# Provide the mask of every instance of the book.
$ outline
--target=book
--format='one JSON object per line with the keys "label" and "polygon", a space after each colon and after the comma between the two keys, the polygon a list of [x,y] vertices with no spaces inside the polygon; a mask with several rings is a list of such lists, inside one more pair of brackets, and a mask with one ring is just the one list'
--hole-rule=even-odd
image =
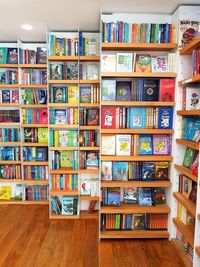
{"label": "book", "polygon": [[129,204],[137,204],[137,188],[135,187],[124,187],[124,203]]}
{"label": "book", "polygon": [[48,128],[38,128],[38,143],[48,143]]}
{"label": "book", "polygon": [[91,86],[87,86],[88,85],[84,86],[80,86],[80,103],[91,103]]}
{"label": "book", "polygon": [[194,159],[195,155],[195,150],[193,148],[187,147],[186,148],[185,153],[183,161],[183,166],[187,168],[189,168],[191,165]]}
{"label": "book", "polygon": [[180,46],[184,46],[190,43],[197,34],[198,33],[199,25],[199,21],[184,20],[180,20],[179,23],[178,40],[178,45]]}
{"label": "book", "polygon": [[73,155],[72,151],[60,151],[60,168],[63,168],[72,169],[73,165]]}
{"label": "book", "polygon": [[159,97],[159,101],[171,102],[172,101],[173,103],[174,99],[175,83],[175,79],[160,79],[160,84]]}
{"label": "book", "polygon": [[108,188],[107,198],[108,202],[108,206],[120,206],[120,188],[116,188],[112,187],[114,188]]}
{"label": "book", "polygon": [[62,196],[62,203],[61,201],[62,205],[62,215],[73,215],[74,213],[74,202],[73,197],[69,196]]}
{"label": "book", "polygon": [[102,155],[115,155],[116,153],[116,136],[114,135],[102,135],[101,140],[101,151]]}
{"label": "book", "polygon": [[143,100],[146,101],[158,101],[159,95],[159,80],[153,79],[144,79],[143,88]]}
{"label": "book", "polygon": [[139,205],[146,206],[152,206],[153,201],[152,200],[152,189],[150,188],[138,188],[138,199]]}
{"label": "book", "polygon": [[10,90],[2,90],[2,103],[8,103],[12,102],[10,101],[11,99],[10,94]]}
{"label": "book", "polygon": [[156,180],[168,180],[169,174],[169,162],[156,162],[155,171],[155,176]]}
{"label": "book", "polygon": [[101,166],[101,180],[104,181],[111,181],[112,179],[112,162],[110,161],[102,161]]}
{"label": "book", "polygon": [[73,104],[78,104],[79,95],[79,91],[78,86],[68,86],[68,103]]}
{"label": "book", "polygon": [[199,153],[196,153],[193,161],[190,167],[190,169],[191,169],[193,174],[198,177],[198,173],[199,161]]}
{"label": "book", "polygon": [[127,128],[145,128],[145,119],[146,115],[145,108],[143,107],[131,107],[129,110],[129,120],[127,120],[127,123],[130,125],[127,125]]}
{"label": "book", "polygon": [[133,54],[131,53],[117,53],[117,72],[132,72],[133,70]]}
{"label": "book", "polygon": [[65,124],[66,122],[66,110],[62,109],[64,110],[60,109],[57,109],[59,110],[55,110],[55,124]]}
{"label": "book", "polygon": [[159,107],[158,112],[158,129],[172,129],[173,123],[173,108],[171,107]]}
{"label": "book", "polygon": [[14,103],[19,103],[19,90],[12,90],[11,93],[11,102]]}
{"label": "book", "polygon": [[190,192],[191,194],[192,186],[192,180],[187,177],[183,175],[182,178],[182,191],[183,195],[184,195],[189,198]]}
{"label": "book", "polygon": [[53,93],[53,102],[56,103],[66,103],[67,101],[66,94],[67,90],[66,92],[66,87],[52,87]]}
{"label": "book", "polygon": [[142,177],[141,177],[143,181],[151,181],[155,180],[155,167],[156,163],[154,162],[143,162],[142,167]]}
{"label": "book", "polygon": [[116,107],[109,107],[103,106],[101,109],[101,128],[106,128],[110,129],[109,128],[113,129],[116,128]]}
{"label": "book", "polygon": [[87,66],[87,79],[90,80],[98,80],[99,78],[99,65],[96,63],[87,63],[86,68]]}
{"label": "book", "polygon": [[194,87],[187,87],[183,90],[185,90],[185,109],[188,110],[193,110],[200,109],[200,88]]}
{"label": "book", "polygon": [[137,54],[136,56],[135,71],[138,72],[150,72],[151,70],[151,56],[146,54]]}
{"label": "book", "polygon": [[86,195],[90,196],[91,195],[91,191],[90,180],[86,179],[82,180],[81,179],[81,184],[80,189],[81,187],[80,194],[82,195]]}
{"label": "book", "polygon": [[7,64],[17,64],[18,62],[18,55],[17,48],[7,48]]}
{"label": "book", "polygon": [[87,112],[87,125],[91,125],[89,126],[95,125],[99,125],[99,109],[88,109]]}
{"label": "book", "polygon": [[63,78],[63,63],[51,63],[50,66],[50,79],[53,80],[62,80]]}
{"label": "book", "polygon": [[128,162],[113,162],[113,180],[120,181],[127,181],[128,179]]}
{"label": "book", "polygon": [[168,70],[168,56],[151,56],[151,72],[167,72]]}
{"label": "book", "polygon": [[88,152],[86,156],[86,169],[99,169],[99,157],[97,152]]}
{"label": "book", "polygon": [[156,155],[169,155],[171,152],[171,137],[169,135],[161,134],[156,134],[154,135],[153,136],[153,154]]}
{"label": "book", "polygon": [[0,200],[10,200],[12,191],[12,186],[8,186],[2,185],[0,188]]}
{"label": "book", "polygon": [[112,54],[105,54],[101,55],[101,71],[104,72],[115,72],[116,70],[116,55]]}
{"label": "book", "polygon": [[114,80],[104,80],[103,78],[101,88],[101,100],[104,101],[115,101],[116,99],[116,81]]}
{"label": "book", "polygon": [[195,204],[196,204],[197,196],[197,183],[194,183],[192,187],[192,189],[189,195],[189,199]]}
{"label": "book", "polygon": [[160,187],[158,188],[154,188],[153,197],[154,195],[154,202],[155,206],[157,204],[166,204],[166,201],[165,188]]}
{"label": "book", "polygon": [[121,82],[123,81],[117,81],[116,86],[116,101],[130,101],[131,99],[131,82],[127,81]]}
{"label": "book", "polygon": [[7,48],[5,47],[1,47],[0,50],[0,64],[6,64],[7,60]]}
{"label": "book", "polygon": [[48,124],[48,113],[47,109],[39,109],[38,111],[39,123],[44,124]]}
{"label": "book", "polygon": [[66,79],[71,80],[78,80],[78,63],[76,62],[67,62],[66,71]]}
{"label": "book", "polygon": [[145,215],[143,214],[133,214],[133,221],[132,228],[135,230],[144,230],[145,228]]}
{"label": "book", "polygon": [[152,143],[152,136],[148,134],[144,135],[140,135],[139,138],[138,153],[140,155],[149,155],[153,154]]}
{"label": "book", "polygon": [[[131,135],[116,135],[116,155],[130,156],[131,154]],[[103,142],[102,140],[102,144],[103,146]]]}
{"label": "book", "polygon": [[47,62],[47,48],[45,47],[37,47],[36,59],[36,63],[39,64],[46,64]]}

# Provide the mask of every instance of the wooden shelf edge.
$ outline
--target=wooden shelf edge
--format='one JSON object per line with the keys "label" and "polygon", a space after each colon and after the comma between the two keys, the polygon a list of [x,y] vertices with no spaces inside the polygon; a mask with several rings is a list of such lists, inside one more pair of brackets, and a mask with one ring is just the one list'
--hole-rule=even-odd
{"label": "wooden shelf edge", "polygon": [[62,220],[71,219],[78,219],[81,217],[78,215],[50,215],[50,219]]}
{"label": "wooden shelf edge", "polygon": [[183,166],[176,164],[174,164],[175,169],[178,170],[178,171],[186,176],[196,182],[198,181],[198,177],[197,177],[194,175],[193,175],[191,170]]}
{"label": "wooden shelf edge", "polygon": [[192,247],[194,247],[194,234],[193,229],[191,229],[187,226],[182,223],[178,218],[173,218],[173,221],[176,226],[179,230],[185,237]]}
{"label": "wooden shelf edge", "polygon": [[74,196],[78,196],[79,194],[78,190],[50,190],[49,193],[50,196],[62,195],[63,197],[63,195]]}
{"label": "wooden shelf edge", "polygon": [[191,55],[193,50],[199,47],[200,47],[200,37],[195,37],[189,44],[184,47],[180,49],[179,54],[182,55]]}
{"label": "wooden shelf edge", "polygon": [[184,145],[184,146],[192,148],[196,150],[199,150],[199,143],[193,141],[181,139],[176,139],[176,143],[179,144]]}
{"label": "wooden shelf edge", "polygon": [[171,187],[172,185],[171,181],[101,181],[101,188],[106,187],[132,187],[130,186],[137,187]]}
{"label": "wooden shelf edge", "polygon": [[177,201],[181,203],[194,218],[196,215],[196,207],[194,203],[189,199],[186,198],[186,196],[185,198],[183,194],[178,192],[174,192],[173,195]]}
{"label": "wooden shelf edge", "polygon": [[110,106],[175,106],[175,102],[171,102],[155,101],[101,101],[101,103],[102,107],[103,105]]}
{"label": "wooden shelf edge", "polygon": [[118,230],[113,230],[111,231],[107,230],[105,231],[101,231],[100,234],[100,238],[103,239],[111,239],[115,238],[119,239],[140,238],[142,239],[147,238],[168,238],[169,236],[169,235],[168,231],[164,230],[134,230],[130,231]]}

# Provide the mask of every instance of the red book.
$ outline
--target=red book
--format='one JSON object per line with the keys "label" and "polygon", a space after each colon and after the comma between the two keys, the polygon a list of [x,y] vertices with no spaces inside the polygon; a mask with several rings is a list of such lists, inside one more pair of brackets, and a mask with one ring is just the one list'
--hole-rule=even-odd
{"label": "red book", "polygon": [[174,101],[175,82],[175,80],[173,79],[160,79],[160,84],[159,97],[159,101],[163,101],[168,102]]}
{"label": "red book", "polygon": [[48,124],[48,113],[47,109],[40,109],[39,112],[39,123],[44,124]]}
{"label": "red book", "polygon": [[107,107],[103,106],[101,110],[101,128],[105,129],[106,128],[112,128],[112,129],[116,128],[116,108],[114,107]]}

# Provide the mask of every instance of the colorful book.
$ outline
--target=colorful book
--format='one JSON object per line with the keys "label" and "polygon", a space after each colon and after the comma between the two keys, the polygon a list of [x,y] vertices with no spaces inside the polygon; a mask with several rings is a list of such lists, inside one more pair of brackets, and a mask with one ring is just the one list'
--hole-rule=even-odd
{"label": "colorful book", "polygon": [[80,103],[91,103],[91,86],[80,86]]}
{"label": "colorful book", "polygon": [[171,152],[171,137],[169,135],[161,134],[156,134],[154,135],[153,136],[153,154],[156,155],[169,155]]}
{"label": "colorful book", "polygon": [[145,128],[146,115],[145,108],[143,107],[132,107],[130,108],[129,109],[129,121],[127,118],[127,128]]}
{"label": "colorful book", "polygon": [[101,140],[101,151],[102,155],[115,155],[116,151],[116,139],[115,135],[102,135]]}
{"label": "colorful book", "polygon": [[191,165],[194,159],[195,155],[195,150],[193,148],[187,147],[186,148],[186,149],[183,161],[183,166],[187,168],[189,168]]}
{"label": "colorful book", "polygon": [[79,91],[78,86],[68,86],[68,103],[73,104],[78,104],[79,95]]}
{"label": "colorful book", "polygon": [[158,112],[158,128],[161,129],[172,129],[173,123],[173,108],[171,107],[159,107]]}
{"label": "colorful book", "polygon": [[117,53],[117,72],[132,72],[133,70],[133,54],[131,53]]}
{"label": "colorful book", "polygon": [[152,189],[150,188],[138,188],[138,199],[139,205],[146,206],[152,206],[153,202],[152,197]]}
{"label": "colorful book", "polygon": [[128,162],[113,162],[113,180],[120,181],[127,181],[128,179]]}
{"label": "colorful book", "polygon": [[129,204],[137,204],[137,188],[135,187],[124,187],[124,203]]}
{"label": "colorful book", "polygon": [[154,162],[143,162],[142,165],[142,177],[141,177],[143,181],[151,181],[155,180],[155,169],[156,163]]}
{"label": "colorful book", "polygon": [[64,168],[71,169],[73,168],[73,152],[71,151],[60,151],[60,168]]}
{"label": "colorful book", "polygon": [[55,110],[55,124],[65,124],[66,122],[66,110],[57,109],[59,110]]}
{"label": "colorful book", "polygon": [[53,102],[56,103],[65,103],[67,102],[66,93],[67,92],[66,87],[52,87],[53,93]]}
{"label": "colorful book", "polygon": [[133,219],[132,228],[135,230],[144,230],[145,228],[145,215],[143,214],[133,214]]}
{"label": "colorful book", "polygon": [[[129,156],[131,155],[131,135],[116,135],[116,155]],[[103,146],[103,142],[102,140],[102,144]]]}
{"label": "colorful book", "polygon": [[151,72],[167,72],[168,70],[168,56],[151,56]]}
{"label": "colorful book", "polygon": [[99,109],[88,109],[87,112],[87,125],[91,125],[89,126],[95,125],[99,125]]}
{"label": "colorful book", "polygon": [[48,143],[48,128],[38,128],[38,143]]}
{"label": "colorful book", "polygon": [[158,101],[159,95],[159,80],[151,79],[152,80],[148,79],[144,79],[143,92],[143,100],[146,101]]}
{"label": "colorful book", "polygon": [[140,135],[139,138],[138,153],[140,155],[151,155],[153,154],[152,143],[152,136],[150,135]]}
{"label": "colorful book", "polygon": [[104,181],[111,181],[112,179],[112,162],[110,161],[102,161],[101,166],[101,180]]}
{"label": "colorful book", "polygon": [[120,188],[108,188],[108,193],[107,197],[108,201],[108,206],[120,206]]}
{"label": "colorful book", "polygon": [[114,80],[104,80],[103,78],[101,88],[101,100],[104,101],[115,101],[116,99],[116,81]]}
{"label": "colorful book", "polygon": [[119,101],[130,101],[131,99],[131,82],[127,81],[128,82],[117,81],[116,86],[116,100]]}
{"label": "colorful book", "polygon": [[109,107],[103,106],[101,109],[101,128],[106,128],[110,129],[109,128],[113,129],[116,128],[116,107]]}
{"label": "colorful book", "polygon": [[172,102],[174,101],[175,83],[175,79],[160,79],[160,84],[159,97],[159,101]]}
{"label": "colorful book", "polygon": [[150,72],[151,70],[151,57],[150,55],[142,54],[137,54],[136,56],[135,71],[136,72]]}
{"label": "colorful book", "polygon": [[50,66],[50,79],[53,80],[62,80],[64,76],[63,75],[63,63],[51,63]]}
{"label": "colorful book", "polygon": [[101,57],[101,71],[104,72],[115,72],[116,70],[116,55],[112,54],[103,54]]}
{"label": "colorful book", "polygon": [[199,29],[199,21],[184,20],[180,20],[179,23],[179,27],[178,44],[180,46],[184,46],[190,43],[197,34]]}

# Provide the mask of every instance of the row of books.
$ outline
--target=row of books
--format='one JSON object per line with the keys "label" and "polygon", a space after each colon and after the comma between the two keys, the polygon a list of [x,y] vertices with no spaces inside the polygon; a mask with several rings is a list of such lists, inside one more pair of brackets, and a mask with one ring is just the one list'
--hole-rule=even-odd
{"label": "row of books", "polygon": [[83,33],[81,32],[79,32],[79,56],[97,56],[99,53],[98,49],[99,51],[98,40],[95,38],[83,37]]}
{"label": "row of books", "polygon": [[50,203],[51,201],[51,214],[54,215],[77,215],[78,209],[78,198],[74,196],[51,196]]}
{"label": "row of books", "polygon": [[79,79],[82,80],[98,80],[99,78],[99,63],[94,63],[86,62],[88,63],[83,63],[79,64]]}
{"label": "row of books", "polygon": [[28,165],[22,167],[25,169],[23,169],[24,177],[25,180],[47,180],[48,178],[48,166],[26,166]]}
{"label": "row of books", "polygon": [[200,141],[200,119],[193,117],[184,117],[182,120],[182,138],[184,139],[193,141],[198,142]]}
{"label": "row of books", "polygon": [[193,50],[192,53],[192,71],[193,75],[197,75],[200,74],[200,49],[195,49],[197,50]]}
{"label": "row of books", "polygon": [[7,90],[0,90],[0,103],[19,103],[19,90],[11,90],[5,89]]}
{"label": "row of books", "polygon": [[37,47],[33,50],[34,49],[25,49],[19,48],[19,60],[20,64],[46,64],[47,62],[47,48],[45,47]]}
{"label": "row of books", "polygon": [[74,125],[78,124],[78,108],[67,108],[65,109],[50,109],[50,124],[67,124]]}
{"label": "row of books", "polygon": [[19,110],[17,109],[13,110],[0,110],[0,122],[20,122],[20,117]]}
{"label": "row of books", "polygon": [[105,214],[101,215],[101,229],[104,230],[159,230],[157,229],[162,230],[167,229],[168,225],[168,214],[164,214],[154,213],[150,214],[146,213],[146,214],[141,213],[137,213],[135,214]]}
{"label": "row of books", "polygon": [[146,23],[130,23],[123,21],[117,21],[115,22],[102,22],[102,42],[106,42],[129,43],[169,43],[173,42],[173,28],[174,28],[172,24],[164,23],[166,24]]}
{"label": "row of books", "polygon": [[30,105],[33,104],[47,104],[47,91],[42,89],[22,89],[21,92],[21,103],[24,104]]}
{"label": "row of books", "polygon": [[86,85],[78,87],[80,88],[80,103],[99,103],[99,98],[100,92],[99,85]]}
{"label": "row of books", "polygon": [[22,194],[23,196],[22,189],[22,184],[13,184],[11,185],[2,185],[0,188],[0,199],[3,200],[12,200],[10,199],[15,200],[22,200]]}
{"label": "row of books", "polygon": [[[162,187],[156,188],[152,188],[144,187],[146,188],[138,187],[124,187],[123,192],[123,203],[128,204],[138,204],[142,206],[150,206],[158,204],[165,204],[166,202],[165,188],[160,188]],[[121,204],[121,188],[115,187],[111,187],[113,188],[102,188],[102,206],[120,206]]]}
{"label": "row of books", "polygon": [[42,109],[34,108],[36,109],[26,108],[28,109],[23,109],[21,110],[22,114],[22,122],[25,124],[48,124],[48,113],[47,109]]}
{"label": "row of books", "polygon": [[0,84],[17,84],[18,82],[18,71],[14,70],[10,70],[10,69],[5,70],[1,69],[0,74]]}
{"label": "row of books", "polygon": [[24,127],[24,142],[39,143],[48,143],[48,128],[43,128],[37,127],[39,128]]}
{"label": "row of books", "polygon": [[102,79],[101,98],[102,101],[166,101],[166,102],[170,101],[174,101],[175,81],[174,79],[133,79],[128,81],[124,81],[108,80]]}
{"label": "row of books", "polygon": [[72,150],[74,151],[52,151],[51,156],[52,169],[54,170],[63,169],[63,168],[65,169],[78,170],[78,164],[79,166],[78,159],[78,151],[76,150]]}
{"label": "row of books", "polygon": [[48,161],[48,148],[46,147],[23,147],[23,161]]}
{"label": "row of books", "polygon": [[50,133],[50,146],[53,147],[53,146],[58,147],[56,146],[63,147],[77,147],[78,145],[78,131],[76,130],[51,130]]}
{"label": "row of books", "polygon": [[5,160],[12,161],[19,161],[20,159],[20,147],[18,146],[10,146],[6,147],[8,146],[2,146],[4,147],[0,147],[0,159],[1,161]]}
{"label": "row of books", "polygon": [[17,64],[18,62],[18,50],[17,48],[13,48],[1,47],[0,50],[0,64]]}
{"label": "row of books", "polygon": [[18,128],[0,128],[0,142],[19,142],[20,140],[20,129]]}
{"label": "row of books", "polygon": [[80,158],[79,162],[80,166],[80,169],[91,169],[98,170],[99,168],[99,152],[91,151],[80,151]]}
{"label": "row of books", "polygon": [[104,72],[143,72],[148,73],[153,72],[151,73],[166,72],[174,72],[176,71],[175,66],[175,53],[168,53],[168,55],[158,56],[152,56],[148,54],[144,54],[128,53],[122,52],[124,53],[110,54],[103,54],[101,57],[101,71]]}
{"label": "row of books", "polygon": [[19,165],[15,165],[11,164],[7,165],[8,164],[2,164],[4,165],[0,165],[0,178],[3,179],[21,179],[21,166]]}
{"label": "row of books", "polygon": [[79,133],[79,143],[80,147],[92,147],[99,146],[99,135],[98,131],[94,130],[80,130]]}
{"label": "row of books", "polygon": [[65,103],[78,104],[78,97],[79,95],[78,86],[64,86],[66,87],[60,86],[52,86],[50,90],[50,102],[53,103]]}
{"label": "row of books", "polygon": [[99,125],[99,109],[97,108],[80,108],[79,111],[79,125],[81,126],[86,125],[91,126],[95,126]]}
{"label": "row of books", "polygon": [[102,161],[101,166],[101,177],[102,181],[133,181],[142,180],[140,181],[168,180],[169,178],[169,162],[118,162],[106,161]]}
{"label": "row of books", "polygon": [[162,129],[172,129],[173,123],[173,108],[171,107],[127,107],[129,108],[121,107],[103,106],[101,109],[101,128],[106,129],[124,128],[137,129],[145,129],[149,128],[151,129],[155,128]]}
{"label": "row of books", "polygon": [[41,186],[36,185],[32,186],[34,185],[27,185],[25,189],[25,200],[30,201],[47,201],[48,199],[48,186],[39,185]]}
{"label": "row of books", "polygon": [[183,161],[183,166],[190,169],[195,176],[198,176],[199,158],[199,151],[198,153],[195,149],[188,147],[186,147],[185,153]]}
{"label": "row of books", "polygon": [[48,50],[49,56],[78,56],[78,38],[72,38],[62,37],[64,38],[54,35],[56,34],[49,34],[48,37]]}
{"label": "row of books", "polygon": [[80,186],[80,195],[83,196],[99,196],[99,183],[98,179],[92,178],[88,179],[81,179]]}
{"label": "row of books", "polygon": [[[179,192],[187,198],[190,199],[196,206],[197,192],[197,183],[186,176],[181,174],[179,176]],[[181,209],[181,216],[181,217],[185,219],[181,219],[183,223],[187,224],[187,221],[183,221],[185,220],[186,217],[188,220],[188,214],[187,214],[183,212],[182,211],[185,211],[185,209],[184,207],[180,207]],[[179,202],[180,206],[182,206],[181,205]],[[187,210],[186,211],[187,213]]]}
{"label": "row of books", "polygon": [[50,179],[50,189],[53,190],[73,190],[78,189],[78,175],[76,174],[61,174],[59,175],[52,175]]}
{"label": "row of books", "polygon": [[199,110],[200,108],[200,87],[197,85],[193,86],[187,87],[183,90],[182,91],[182,109],[185,110]]}
{"label": "row of books", "polygon": [[32,69],[21,69],[19,73],[19,80],[20,84],[27,84],[25,85],[32,84],[43,84],[43,85],[47,84],[47,72],[46,70]]}
{"label": "row of books", "polygon": [[101,140],[101,154],[104,155],[130,156],[133,155],[170,155],[171,153],[171,135],[163,134],[147,134],[141,135],[119,134],[115,135],[111,134],[109,135],[102,135]]}
{"label": "row of books", "polygon": [[177,228],[176,233],[176,238],[181,247],[183,251],[187,253],[191,259],[192,262],[193,260],[194,250],[192,246],[193,244],[191,245],[186,238],[184,234],[182,234]]}

